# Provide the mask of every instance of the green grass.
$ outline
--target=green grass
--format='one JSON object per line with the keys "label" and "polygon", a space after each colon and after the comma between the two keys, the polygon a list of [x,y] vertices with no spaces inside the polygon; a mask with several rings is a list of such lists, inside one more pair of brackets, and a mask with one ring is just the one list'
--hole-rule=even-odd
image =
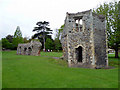
{"label": "green grass", "polygon": [[54,57],[61,57],[63,55],[62,52],[41,52],[41,56],[45,56]]}
{"label": "green grass", "polygon": [[[108,55],[109,63],[110,66],[118,67],[118,65],[120,65],[120,63],[119,63],[120,62],[120,58],[114,58],[115,56],[114,54],[110,54]],[[120,54],[119,54],[119,57],[120,57]],[[119,61],[119,62],[118,62]]]}
{"label": "green grass", "polygon": [[[17,56],[15,51],[11,51],[7,52],[3,52],[3,57],[2,61],[3,66],[2,79],[2,87],[5,88],[117,88],[118,86],[118,67],[117,67],[113,69],[94,69],[76,68],[69,68],[67,67],[67,63],[63,60],[58,60],[51,58],[54,57],[58,57],[62,56],[62,53],[50,52],[44,53],[46,52],[41,52],[41,56],[32,56],[18,55]],[[114,58],[108,58],[110,59],[114,61]],[[113,66],[117,64],[116,63],[114,63]],[[115,62],[118,60],[116,58]]]}
{"label": "green grass", "polygon": [[0,50],[0,90],[1,90],[2,86],[2,52]]}

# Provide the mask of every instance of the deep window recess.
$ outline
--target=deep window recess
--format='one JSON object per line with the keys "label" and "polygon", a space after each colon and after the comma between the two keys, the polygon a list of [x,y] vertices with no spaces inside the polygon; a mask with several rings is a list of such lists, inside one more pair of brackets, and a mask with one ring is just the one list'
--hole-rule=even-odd
{"label": "deep window recess", "polygon": [[80,32],[82,31],[83,25],[82,17],[76,17],[75,20],[75,25],[73,25],[74,27],[72,28],[75,28],[75,31]]}

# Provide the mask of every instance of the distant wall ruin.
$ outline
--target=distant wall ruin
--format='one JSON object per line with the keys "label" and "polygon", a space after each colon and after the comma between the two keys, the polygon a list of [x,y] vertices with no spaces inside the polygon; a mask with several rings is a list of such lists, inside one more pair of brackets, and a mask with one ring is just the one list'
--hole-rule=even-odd
{"label": "distant wall ruin", "polygon": [[36,41],[31,41],[30,43],[22,44],[18,44],[17,50],[17,54],[20,55],[32,55],[36,56],[40,55],[40,49],[42,45],[40,42]]}

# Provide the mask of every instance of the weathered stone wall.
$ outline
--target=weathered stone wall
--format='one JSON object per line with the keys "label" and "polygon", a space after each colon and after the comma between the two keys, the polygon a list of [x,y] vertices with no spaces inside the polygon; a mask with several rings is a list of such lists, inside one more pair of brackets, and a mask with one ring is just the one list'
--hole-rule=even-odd
{"label": "weathered stone wall", "polygon": [[106,66],[108,61],[106,60],[108,60],[107,55],[107,45],[105,44],[107,44],[106,40],[107,42],[106,38],[107,40],[106,36],[105,23],[105,17],[101,15],[98,15],[93,13],[93,26],[94,40],[95,55],[96,64],[98,67],[102,67]]}
{"label": "weathered stone wall", "polygon": [[17,54],[20,55],[31,55],[38,56],[40,51],[40,49],[42,45],[40,42],[34,41],[29,42],[31,43],[22,44],[18,44],[17,50]]}
{"label": "weathered stone wall", "polygon": [[[106,40],[105,23],[105,18],[103,18],[95,14],[94,15],[90,9],[89,11],[74,13],[67,13],[66,16],[64,29],[62,34],[62,38],[61,40],[63,51],[64,59],[68,60],[68,65],[70,66],[74,65],[78,65],[78,64],[82,66],[85,65],[91,65],[93,67],[102,66],[100,65],[105,66],[106,64],[107,59],[106,54]],[[79,60],[81,56],[82,60]],[[81,47],[81,50],[77,50],[80,49]],[[103,34],[98,34],[101,33]],[[99,49],[101,48],[102,50]],[[82,20],[82,24],[81,22]],[[104,54],[101,54],[102,53]],[[83,55],[80,55],[81,54]]]}
{"label": "weathered stone wall", "polygon": [[67,41],[67,35],[63,37],[65,38],[62,40],[63,45],[62,43],[63,51],[63,56],[64,60],[68,60],[68,54]]}

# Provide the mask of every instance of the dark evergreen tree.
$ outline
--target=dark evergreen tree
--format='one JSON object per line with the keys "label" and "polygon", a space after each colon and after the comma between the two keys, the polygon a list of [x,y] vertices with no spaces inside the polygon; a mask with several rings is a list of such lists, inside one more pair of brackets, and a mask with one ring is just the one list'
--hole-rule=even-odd
{"label": "dark evergreen tree", "polygon": [[43,49],[44,47],[44,51],[45,49],[45,42],[47,38],[51,38],[52,30],[47,26],[49,26],[49,22],[43,21],[44,22],[41,21],[36,23],[37,27],[34,27],[33,32],[35,31],[36,33],[32,36],[33,40],[34,38],[38,38],[42,44],[43,47],[44,45]]}

